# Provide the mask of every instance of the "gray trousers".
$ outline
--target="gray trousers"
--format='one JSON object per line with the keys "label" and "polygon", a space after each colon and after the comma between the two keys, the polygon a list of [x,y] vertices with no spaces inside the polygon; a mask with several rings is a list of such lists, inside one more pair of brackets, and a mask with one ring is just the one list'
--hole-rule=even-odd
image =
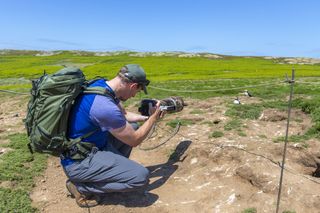
{"label": "gray trousers", "polygon": [[64,170],[67,176],[77,187],[80,192],[87,195],[92,194],[103,194],[111,192],[126,192],[136,190],[145,187],[149,181],[149,171],[141,165],[129,159],[128,158],[131,152],[132,147],[129,146],[118,140],[112,136],[112,139],[108,141],[108,146],[102,151],[96,149],[95,147],[86,159],[78,161],[64,167]]}

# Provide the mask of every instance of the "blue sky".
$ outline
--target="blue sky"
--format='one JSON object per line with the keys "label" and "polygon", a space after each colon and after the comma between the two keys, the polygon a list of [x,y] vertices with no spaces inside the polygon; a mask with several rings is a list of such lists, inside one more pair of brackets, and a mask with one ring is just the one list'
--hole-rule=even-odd
{"label": "blue sky", "polygon": [[314,0],[186,0],[53,0],[0,0],[0,49],[68,50],[110,51],[121,50],[144,51],[171,51],[204,52],[232,55],[261,56],[313,57],[320,58],[320,1]]}

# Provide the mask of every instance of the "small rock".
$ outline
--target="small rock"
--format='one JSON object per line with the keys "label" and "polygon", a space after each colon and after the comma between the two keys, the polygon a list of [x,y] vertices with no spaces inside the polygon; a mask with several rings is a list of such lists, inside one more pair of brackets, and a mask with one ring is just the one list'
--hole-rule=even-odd
{"label": "small rock", "polygon": [[197,163],[198,161],[198,159],[196,158],[192,158],[190,163],[191,165]]}
{"label": "small rock", "polygon": [[292,145],[293,147],[299,149],[303,149],[304,148],[302,144],[300,143],[296,143]]}

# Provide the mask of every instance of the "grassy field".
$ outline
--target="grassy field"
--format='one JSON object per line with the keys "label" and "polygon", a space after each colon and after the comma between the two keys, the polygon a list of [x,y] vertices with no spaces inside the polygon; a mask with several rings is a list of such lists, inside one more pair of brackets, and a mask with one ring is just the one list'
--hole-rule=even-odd
{"label": "grassy field", "polygon": [[[290,89],[289,84],[284,82],[286,73],[290,76],[293,67],[296,71],[296,82],[294,86],[294,94],[293,107],[300,109],[312,117],[314,125],[303,135],[289,137],[291,141],[300,142],[312,137],[320,137],[320,90],[318,82],[320,75],[320,65],[285,64],[281,59],[265,59],[261,57],[243,57],[223,56],[217,59],[202,57],[183,58],[176,56],[158,56],[132,57],[129,52],[104,56],[97,56],[89,52],[73,52],[63,51],[59,54],[48,56],[34,56],[39,52],[33,51],[9,51],[4,55],[0,55],[0,89],[27,93],[31,87],[30,80],[41,76],[44,70],[48,73],[53,73],[65,65],[79,66],[89,79],[99,75],[111,79],[124,64],[137,63],[144,67],[151,82],[148,96],[140,94],[133,101],[146,97],[150,97],[159,99],[170,96],[181,96],[185,98],[193,98],[204,99],[212,97],[225,96],[235,97],[246,88],[257,97],[261,98],[261,103],[246,105],[230,105],[225,114],[233,118],[224,128],[226,132],[236,128],[241,134],[242,119],[257,119],[264,108],[277,108],[285,111],[288,105],[287,100]],[[0,187],[0,212],[10,212],[20,209],[23,213],[37,211],[30,206],[31,202],[28,195],[33,185],[33,178],[41,173],[45,166],[45,155],[37,155],[33,159],[25,145],[28,138],[23,134],[9,136],[11,142],[7,146],[13,150],[0,157],[0,182],[8,181],[14,184],[15,188]],[[209,137],[222,137],[224,132],[213,132]],[[178,121],[174,120],[167,124],[174,127]],[[182,124],[190,124],[190,121],[182,120]],[[275,142],[281,142],[284,138],[280,138]],[[20,95],[12,95],[13,99]]]}
{"label": "grassy field", "polygon": [[59,69],[64,65],[75,65],[83,68],[88,77],[101,76],[112,77],[123,64],[133,63],[137,63],[143,66],[147,72],[150,79],[157,82],[161,81],[176,80],[202,80],[228,78],[273,78],[282,77],[294,67],[297,71],[297,77],[302,77],[319,76],[320,65],[308,65],[294,64],[296,65],[282,63],[281,59],[265,59],[261,57],[245,57],[223,56],[221,58],[215,59],[204,57],[193,57],[163,56],[155,56],[133,57],[128,53],[117,54],[109,56],[96,56],[92,53],[76,53],[64,51],[59,54],[48,56],[34,56],[36,52],[12,52],[11,54],[1,55],[0,60],[0,78],[32,78],[40,76],[45,69],[49,74]]}
{"label": "grassy field", "polygon": [[[0,60],[0,89],[14,90],[19,91],[27,91],[30,87],[30,79],[40,77],[44,71],[51,74],[64,66],[79,66],[84,72],[88,79],[98,76],[112,78],[117,72],[122,65],[130,63],[137,63],[144,67],[151,82],[150,86],[162,88],[166,90],[161,90],[154,88],[150,88],[150,96],[159,96],[160,99],[164,95],[179,95],[191,97],[207,98],[208,97],[234,93],[234,91],[198,92],[194,92],[194,90],[219,90],[263,84],[273,84],[282,81],[287,73],[289,76],[293,67],[296,71],[296,78],[311,77],[316,77],[320,76],[320,65],[285,64],[281,58],[273,59],[265,59],[261,57],[245,57],[223,56],[216,59],[205,57],[195,57],[187,58],[176,55],[170,56],[153,56],[137,57],[130,56],[130,52],[119,53],[108,56],[96,56],[91,52],[76,52],[62,51],[57,54],[50,56],[35,56],[37,52],[33,51],[8,51],[6,55],[1,55]],[[274,89],[273,85],[264,87],[267,89]]]}

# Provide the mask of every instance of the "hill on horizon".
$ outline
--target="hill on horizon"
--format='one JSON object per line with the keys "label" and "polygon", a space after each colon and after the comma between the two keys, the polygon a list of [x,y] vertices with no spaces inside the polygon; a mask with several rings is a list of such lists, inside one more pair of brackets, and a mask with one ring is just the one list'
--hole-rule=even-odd
{"label": "hill on horizon", "polygon": [[[212,58],[235,57],[250,57],[254,58],[277,59],[291,59],[296,58],[300,62],[310,63],[311,61],[315,61],[312,63],[320,63],[320,58],[316,58],[299,56],[294,57],[292,56],[264,56],[242,55],[232,55],[216,53],[208,52],[197,52],[175,51],[135,51],[131,50],[109,51],[101,51],[79,50],[46,50],[10,49],[0,49],[0,55],[23,55],[46,56],[50,56],[65,53],[69,53],[78,55],[89,56],[89,55],[94,56],[112,56],[124,54],[129,54],[127,55],[136,57],[155,56],[167,56],[190,57],[203,57]],[[293,61],[288,60],[289,63]]]}

